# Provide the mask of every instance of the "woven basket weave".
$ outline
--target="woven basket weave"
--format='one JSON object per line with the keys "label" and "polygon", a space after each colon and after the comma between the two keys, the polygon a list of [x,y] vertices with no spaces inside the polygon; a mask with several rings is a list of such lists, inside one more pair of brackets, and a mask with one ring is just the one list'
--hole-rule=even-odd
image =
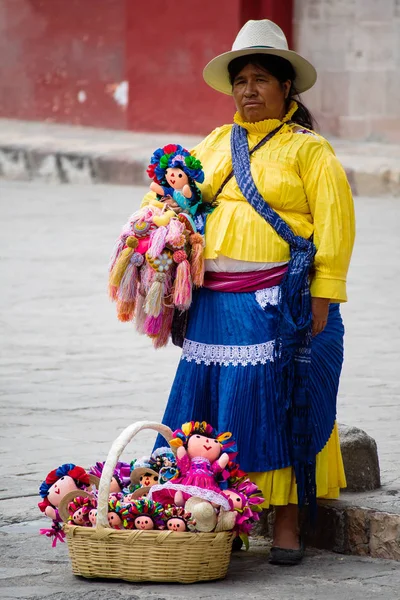
{"label": "woven basket weave", "polygon": [[233,536],[232,532],[201,533],[162,531],[116,530],[109,528],[107,518],[109,489],[115,466],[122,452],[131,439],[142,429],[152,429],[162,434],[168,442],[173,434],[168,427],[157,423],[142,421],[127,427],[114,442],[108,455],[103,471],[99,487],[98,513],[96,527],[90,528],[66,524],[64,526],[74,574],[89,578],[110,578],[131,581],[177,582],[186,583],[224,578],[229,565]]}

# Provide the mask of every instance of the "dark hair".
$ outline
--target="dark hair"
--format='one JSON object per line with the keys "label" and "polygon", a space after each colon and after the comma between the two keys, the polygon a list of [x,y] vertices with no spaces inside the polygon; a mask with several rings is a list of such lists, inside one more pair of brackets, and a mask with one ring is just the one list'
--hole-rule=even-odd
{"label": "dark hair", "polygon": [[282,57],[270,54],[252,54],[239,57],[232,60],[228,66],[229,77],[232,86],[236,77],[246,65],[252,64],[266,70],[282,84],[289,79],[292,82],[288,96],[285,101],[287,111],[291,103],[294,99],[298,104],[298,108],[292,117],[292,121],[303,127],[310,129],[315,129],[315,120],[310,112],[299,99],[299,95],[296,89],[295,84],[296,73],[291,63]]}

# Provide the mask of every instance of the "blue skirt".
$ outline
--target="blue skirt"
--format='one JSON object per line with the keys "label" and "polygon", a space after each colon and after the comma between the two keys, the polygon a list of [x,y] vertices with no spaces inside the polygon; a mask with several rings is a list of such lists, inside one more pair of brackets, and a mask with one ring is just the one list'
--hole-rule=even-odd
{"label": "blue skirt", "polygon": [[[287,425],[280,422],[275,399],[274,346],[277,323],[277,307],[279,288],[274,287],[255,292],[245,293],[217,292],[202,288],[196,293],[190,310],[188,326],[182,354],[163,419],[163,423],[175,430],[188,420],[207,421],[219,431],[231,431],[236,439],[239,451],[238,462],[245,471],[270,471],[290,466],[290,438]],[[314,443],[316,454],[322,450],[331,435],[336,418],[336,400],[343,359],[343,343],[344,329],[338,304],[330,304],[328,326],[312,341],[309,390],[311,397]],[[156,447],[166,444],[162,437],[158,437]]]}

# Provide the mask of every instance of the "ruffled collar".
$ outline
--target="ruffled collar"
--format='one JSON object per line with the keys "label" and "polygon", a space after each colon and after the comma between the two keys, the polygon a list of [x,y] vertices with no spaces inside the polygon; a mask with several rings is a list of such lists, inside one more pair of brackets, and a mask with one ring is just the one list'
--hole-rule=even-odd
{"label": "ruffled collar", "polygon": [[276,119],[268,119],[252,123],[244,121],[240,116],[238,112],[235,113],[234,118],[234,122],[247,130],[251,134],[255,133],[256,134],[258,133],[266,135],[278,127],[282,124],[290,120],[298,108],[297,102],[292,101],[290,105],[289,109],[287,113],[282,120]]}

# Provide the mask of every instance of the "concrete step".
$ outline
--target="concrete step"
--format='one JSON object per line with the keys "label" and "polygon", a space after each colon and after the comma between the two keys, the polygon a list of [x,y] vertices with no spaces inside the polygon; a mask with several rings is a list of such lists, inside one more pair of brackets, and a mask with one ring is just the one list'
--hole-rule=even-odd
{"label": "concrete step", "polygon": [[[155,133],[139,133],[35,122],[0,119],[0,177],[13,180],[34,180],[67,183],[103,183],[137,185],[148,185],[149,180],[145,171],[154,148],[170,143],[179,143],[191,149],[202,137],[181,134]],[[379,196],[385,195],[400,196],[400,145],[366,142],[352,142],[344,140],[329,139],[346,170],[354,195]]]}

